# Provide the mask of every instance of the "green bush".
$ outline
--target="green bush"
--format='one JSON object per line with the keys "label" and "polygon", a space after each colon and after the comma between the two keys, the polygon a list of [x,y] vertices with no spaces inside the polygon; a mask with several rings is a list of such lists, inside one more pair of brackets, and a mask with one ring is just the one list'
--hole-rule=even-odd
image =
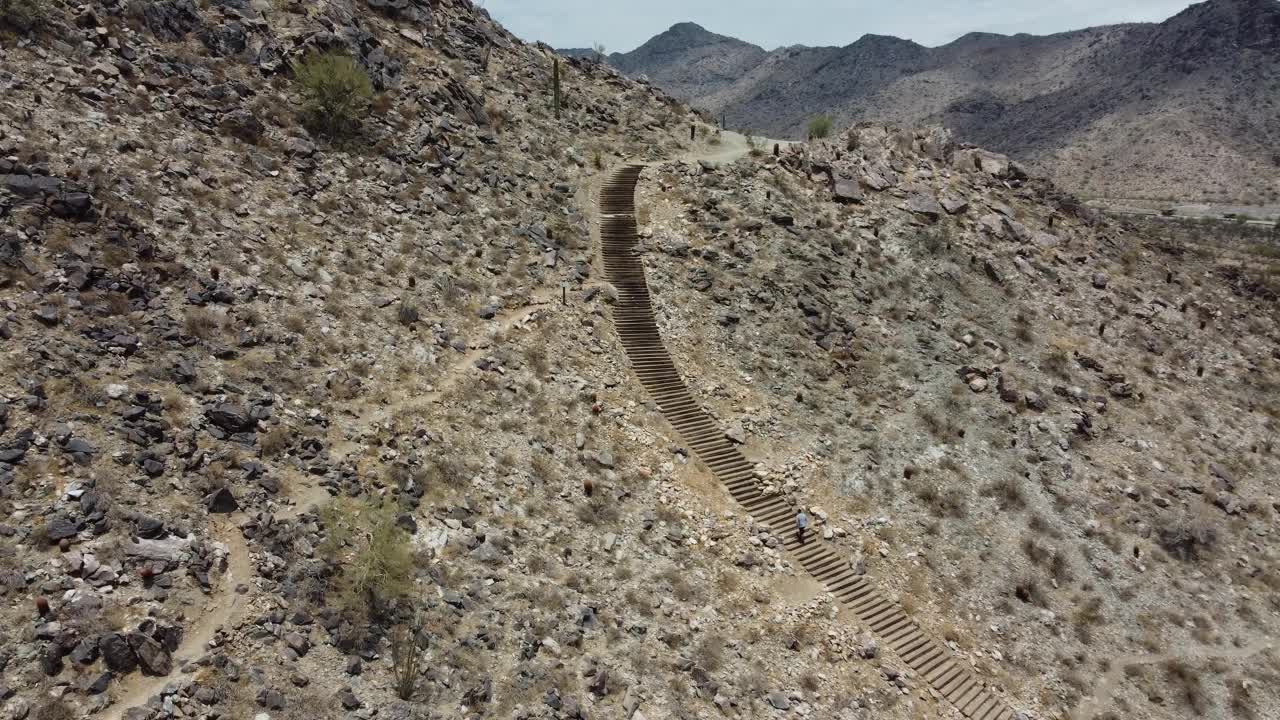
{"label": "green bush", "polygon": [[385,501],[378,505],[349,501],[339,501],[325,507],[320,514],[327,536],[319,548],[320,554],[344,558],[339,575],[334,579],[338,605],[354,620],[364,618],[371,608],[388,606],[408,596],[413,590],[415,567],[409,536],[396,522],[399,510],[394,502]]}
{"label": "green bush", "polygon": [[369,112],[373,93],[369,78],[365,70],[350,56],[334,52],[319,53],[313,52],[291,65],[304,100],[303,121],[310,130],[338,140],[356,133]]}
{"label": "green bush", "polygon": [[822,139],[828,137],[831,133],[833,125],[832,119],[824,114],[811,119],[808,125],[808,135],[811,140],[816,139]]}
{"label": "green bush", "polygon": [[46,0],[0,0],[0,27],[7,27],[22,33],[27,33],[41,28],[46,22],[48,15]]}

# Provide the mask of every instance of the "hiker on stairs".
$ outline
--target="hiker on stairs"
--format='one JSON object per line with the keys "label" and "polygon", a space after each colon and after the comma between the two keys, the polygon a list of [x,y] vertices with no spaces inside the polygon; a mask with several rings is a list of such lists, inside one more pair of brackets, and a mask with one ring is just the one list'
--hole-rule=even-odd
{"label": "hiker on stairs", "polygon": [[797,536],[799,544],[803,545],[805,541],[805,533],[807,528],[808,520],[807,516],[802,509],[797,512],[796,519]]}

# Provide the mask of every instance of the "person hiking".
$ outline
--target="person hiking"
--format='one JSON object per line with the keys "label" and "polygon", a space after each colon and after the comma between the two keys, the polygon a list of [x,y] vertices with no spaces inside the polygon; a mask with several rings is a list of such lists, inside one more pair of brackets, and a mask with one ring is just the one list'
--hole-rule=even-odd
{"label": "person hiking", "polygon": [[797,511],[796,520],[797,536],[799,544],[803,545],[805,541],[805,532],[807,528],[808,520],[807,516],[803,510]]}

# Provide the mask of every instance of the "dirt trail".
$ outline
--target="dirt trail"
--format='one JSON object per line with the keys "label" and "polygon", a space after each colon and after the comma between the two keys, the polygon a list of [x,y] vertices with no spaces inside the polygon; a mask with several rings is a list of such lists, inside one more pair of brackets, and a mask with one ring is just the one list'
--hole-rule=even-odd
{"label": "dirt trail", "polygon": [[[334,455],[343,456],[359,450],[361,444],[344,436],[346,431],[356,434],[366,432],[371,428],[385,423],[399,414],[428,407],[436,403],[463,378],[468,376],[467,370],[493,348],[488,342],[469,346],[466,352],[452,356],[432,391],[413,395],[400,395],[390,402],[359,401],[346,408],[345,421],[332,423],[329,434],[330,446]],[[513,310],[485,330],[491,334],[506,333],[527,321],[538,311],[556,306],[561,295],[560,288],[539,288],[532,293],[528,304]]]}
{"label": "dirt trail", "polygon": [[[247,584],[253,575],[248,549],[239,527],[240,518],[234,516],[214,523],[214,534],[227,548],[227,567],[214,591],[204,599],[203,606],[195,616],[195,623],[185,628],[181,643],[173,655],[173,668],[178,669],[188,662],[201,656],[220,628],[233,625],[247,603],[247,596],[237,592],[237,587]],[[172,671],[169,676],[148,676],[138,672],[123,678],[113,690],[114,703],[99,716],[105,720],[121,720],[129,709],[143,705],[152,697],[160,693],[173,677]]]}
{"label": "dirt trail", "polygon": [[1112,659],[1109,670],[1095,686],[1093,694],[1081,702],[1070,714],[1071,720],[1092,720],[1109,705],[1119,684],[1124,678],[1125,670],[1130,667],[1164,663],[1170,661],[1195,662],[1214,660],[1235,660],[1246,659],[1275,647],[1275,642],[1270,638],[1263,638],[1241,648],[1232,648],[1218,651],[1210,650],[1196,651],[1184,653],[1166,653],[1151,655],[1136,655],[1122,656]]}
{"label": "dirt trail", "polygon": [[[689,162],[706,161],[717,164],[730,164],[748,155],[752,148],[751,143],[746,136],[732,131],[720,131],[718,145],[706,144],[681,156],[677,159]],[[762,151],[771,154],[775,144],[784,149],[796,143],[792,141],[778,140],[755,136],[751,137]],[[660,165],[671,160],[662,160],[647,165]]]}
{"label": "dirt trail", "polygon": [[[239,528],[245,516],[235,515],[225,519],[214,520],[213,535],[227,547],[227,568],[214,591],[205,598],[193,625],[186,627],[180,646],[173,654],[175,669],[203,654],[218,631],[235,623],[248,602],[247,596],[237,593],[236,588],[248,583],[253,575],[248,547]],[[368,401],[357,406],[354,422],[336,423],[331,435],[332,448],[339,454],[358,449],[357,443],[332,435],[341,427],[366,429],[402,411],[435,403],[491,348],[486,342],[456,356],[449,364],[432,392],[410,397],[403,397],[390,404],[378,404]],[[158,677],[134,673],[120,680],[113,691],[114,703],[98,716],[104,720],[121,720],[129,709],[143,705],[152,697],[160,693],[174,675]],[[300,474],[291,478],[291,498],[294,504],[276,513],[277,519],[286,520],[296,517],[328,501],[328,492],[321,486]],[[539,310],[551,305],[559,294],[559,290],[547,288],[535,292],[531,303],[508,314],[493,327],[493,332],[507,332],[526,321]]]}
{"label": "dirt trail", "polygon": [[[247,596],[237,593],[237,587],[248,583],[253,575],[248,548],[238,527],[243,515],[215,522],[214,533],[228,548],[227,568],[214,592],[206,598],[194,624],[186,628],[180,647],[173,653],[175,669],[203,654],[219,630],[234,623],[248,602]],[[360,433],[401,413],[427,407],[440,401],[491,348],[490,343],[480,343],[453,357],[431,392],[410,396],[401,396],[389,403],[361,402],[348,410],[348,421],[332,424],[329,439],[333,454],[342,455],[359,450],[360,444],[343,436],[343,430],[354,428]],[[129,709],[143,705],[169,683],[173,675],[158,677],[135,673],[121,680],[113,691],[114,703],[99,716],[103,720],[121,720]],[[488,330],[492,333],[506,333],[529,320],[539,311],[554,305],[561,292],[558,288],[541,288],[533,292],[529,303],[508,313]],[[323,487],[303,477],[294,477],[300,481],[291,488],[292,506],[277,513],[277,519],[291,519],[327,502],[329,495]],[[747,155],[751,149],[745,137],[737,133],[723,132],[720,146],[708,146],[714,151],[691,154],[686,160],[707,160],[718,163],[731,163]],[[592,217],[592,235],[597,234],[596,223]],[[593,196],[588,207],[595,208]],[[808,587],[800,595],[807,596]]]}

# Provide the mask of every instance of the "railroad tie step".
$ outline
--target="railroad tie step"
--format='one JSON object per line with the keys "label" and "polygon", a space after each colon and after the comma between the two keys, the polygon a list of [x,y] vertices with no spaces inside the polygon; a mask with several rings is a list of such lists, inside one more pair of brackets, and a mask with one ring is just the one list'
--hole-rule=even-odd
{"label": "railroad tie step", "polygon": [[753,464],[725,437],[723,429],[694,398],[665,345],[654,308],[652,291],[647,281],[636,217],[636,187],[645,165],[627,165],[613,170],[600,193],[600,254],[606,277],[615,290],[611,318],[630,367],[646,392],[695,457],[711,469],[712,474],[757,523],[768,525],[783,536],[782,548],[846,608],[874,631],[902,660],[970,720],[1011,720],[1015,713],[946,648],[930,639],[901,608],[881,595],[867,577],[855,574],[847,560],[816,536],[801,544],[792,532],[795,509],[779,496],[764,494]]}

